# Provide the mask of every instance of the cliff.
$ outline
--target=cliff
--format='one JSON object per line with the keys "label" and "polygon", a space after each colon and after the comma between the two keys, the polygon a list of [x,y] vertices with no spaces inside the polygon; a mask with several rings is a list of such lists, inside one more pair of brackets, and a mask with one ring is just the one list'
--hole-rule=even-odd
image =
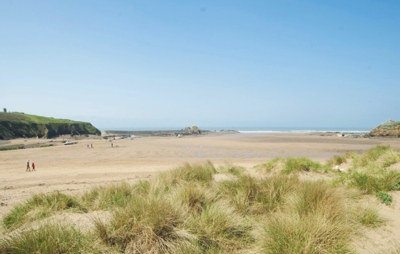
{"label": "cliff", "polygon": [[64,119],[57,119],[49,117],[38,116],[21,113],[10,113],[0,112],[0,139],[26,138],[35,137],[43,138],[44,137],[51,138],[66,134],[75,135],[83,135],[87,134],[100,135],[100,131],[89,123]]}
{"label": "cliff", "polygon": [[373,137],[400,137],[400,122],[398,122],[390,120],[385,123],[380,125],[369,132],[368,136]]}

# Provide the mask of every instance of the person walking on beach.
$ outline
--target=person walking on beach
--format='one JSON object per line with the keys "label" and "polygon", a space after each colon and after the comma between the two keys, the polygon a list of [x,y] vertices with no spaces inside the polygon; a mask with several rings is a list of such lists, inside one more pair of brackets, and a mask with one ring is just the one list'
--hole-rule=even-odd
{"label": "person walking on beach", "polygon": [[36,171],[35,168],[35,164],[36,163],[32,162],[32,171]]}
{"label": "person walking on beach", "polygon": [[28,159],[27,164],[26,171],[30,171],[29,172],[31,171],[30,166],[30,162]]}

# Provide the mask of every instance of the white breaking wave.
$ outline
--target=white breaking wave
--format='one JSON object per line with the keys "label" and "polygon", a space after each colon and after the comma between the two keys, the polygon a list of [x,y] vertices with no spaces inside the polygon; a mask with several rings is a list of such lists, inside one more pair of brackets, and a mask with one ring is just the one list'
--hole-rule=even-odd
{"label": "white breaking wave", "polygon": [[252,131],[246,130],[238,130],[239,133],[250,134],[254,134],[269,133],[273,134],[274,133],[339,133],[346,134],[346,133],[363,134],[367,133],[370,131],[360,130],[250,130]]}

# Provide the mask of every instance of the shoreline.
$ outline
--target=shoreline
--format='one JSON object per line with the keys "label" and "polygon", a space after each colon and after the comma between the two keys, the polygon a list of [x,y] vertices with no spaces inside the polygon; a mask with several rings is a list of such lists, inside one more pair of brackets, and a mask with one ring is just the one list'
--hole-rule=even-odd
{"label": "shoreline", "polygon": [[205,135],[226,134],[230,134],[239,133],[238,131],[234,130],[223,130],[217,131],[203,130],[199,130],[199,132],[194,132],[186,129],[183,129],[179,130],[130,130],[132,131],[126,130],[102,130],[102,136],[108,136],[112,137],[117,136],[122,136],[125,138],[130,137],[133,135],[135,137],[153,137],[151,136],[158,137],[178,136],[180,135],[184,136],[195,135],[193,136],[200,135]]}

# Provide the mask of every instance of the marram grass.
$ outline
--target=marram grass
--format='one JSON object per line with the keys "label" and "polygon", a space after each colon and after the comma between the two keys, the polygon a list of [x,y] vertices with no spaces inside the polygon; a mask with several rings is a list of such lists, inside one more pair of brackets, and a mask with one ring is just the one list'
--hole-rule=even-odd
{"label": "marram grass", "polygon": [[[230,165],[217,168],[210,162],[197,165],[186,164],[173,170],[162,173],[146,181],[142,180],[134,184],[122,183],[96,187],[79,196],[72,196],[56,193],[34,195],[25,203],[15,206],[11,212],[2,218],[5,236],[0,237],[0,253],[172,253],[176,254],[191,253],[353,253],[351,242],[362,227],[375,228],[385,223],[373,207],[364,208],[348,193],[356,191],[362,194],[388,192],[400,189],[398,172],[392,171],[363,170],[364,167],[344,176],[334,174],[339,180],[334,185],[327,181],[306,181],[297,176],[303,172],[312,172],[316,174],[325,173],[328,167],[305,158],[278,158],[260,166],[257,174],[251,174],[242,168]],[[51,222],[38,227],[46,218],[54,214],[66,212],[80,213],[105,210],[111,212],[111,217],[106,219],[100,217],[92,219],[91,230],[79,231],[76,226],[61,222]],[[373,159],[363,159],[373,163],[381,163],[390,149],[380,148],[378,152],[371,152]],[[219,173],[232,175],[223,181],[214,181],[214,176]],[[351,161],[357,161],[358,155],[352,155]],[[392,165],[397,152],[390,156]]]}
{"label": "marram grass", "polygon": [[48,217],[56,212],[64,211],[79,212],[84,213],[88,211],[78,200],[78,198],[58,192],[48,194],[35,194],[23,204],[17,205],[10,213],[3,217],[2,221],[5,228],[10,229],[16,228],[20,226],[25,223],[44,218]]}
{"label": "marram grass", "polygon": [[76,227],[59,222],[52,222],[41,225],[37,228],[32,228],[0,239],[0,253],[9,254],[23,254],[40,253],[44,254],[63,253],[95,253],[94,249],[92,249],[92,245],[89,241],[89,238],[79,231]]}
{"label": "marram grass", "polygon": [[329,171],[329,166],[323,165],[317,162],[315,162],[307,158],[303,157],[290,157],[288,158],[275,158],[268,162],[257,167],[259,171],[268,173],[276,171],[286,174],[294,173],[299,172],[318,172],[320,173]]}

